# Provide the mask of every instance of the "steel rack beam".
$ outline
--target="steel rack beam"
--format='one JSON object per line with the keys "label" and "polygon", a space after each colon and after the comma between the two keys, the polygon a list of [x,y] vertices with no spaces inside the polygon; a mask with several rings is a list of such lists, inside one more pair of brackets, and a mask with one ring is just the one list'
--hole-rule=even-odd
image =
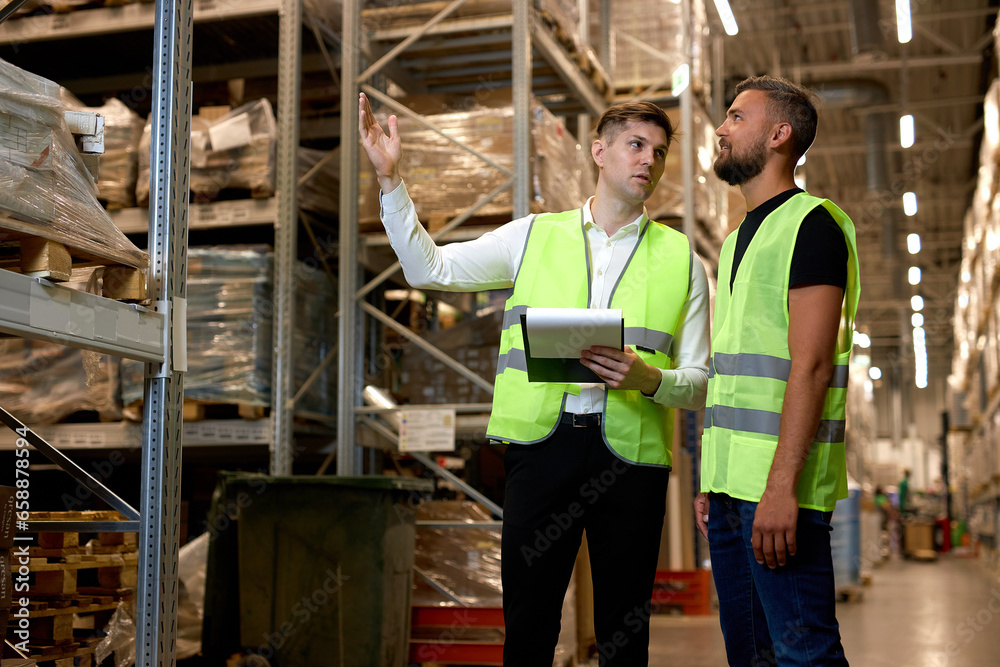
{"label": "steel rack beam", "polygon": [[535,17],[531,17],[531,40],[542,56],[556,71],[561,78],[577,97],[584,102],[589,113],[594,116],[600,116],[607,107],[609,103],[598,94],[588,80],[554,39],[550,32],[543,28]]}
{"label": "steel rack beam", "polygon": [[26,276],[9,271],[0,271],[0,332],[148,362],[159,362],[165,358],[163,339],[165,320],[163,314],[135,305],[120,302],[60,286],[47,280]]}
{"label": "steel rack beam", "polygon": [[0,421],[63,470],[98,497],[108,503],[111,508],[120,512],[126,519],[134,522],[139,519],[139,514],[134,508],[99,481],[4,409],[0,407]]}
{"label": "steel rack beam", "polygon": [[[273,225],[278,216],[278,206],[276,198],[225,201],[203,204],[189,204],[189,230],[198,230],[224,228],[236,226]],[[127,234],[144,233],[148,232],[149,213],[147,208],[128,208],[109,212],[110,217],[120,231]]]}
{"label": "steel rack beam", "polygon": [[[153,4],[138,3],[114,7],[104,7],[68,13],[26,17],[0,25],[0,45],[40,41],[48,41],[153,29],[158,18],[157,9]],[[213,0],[199,0],[194,9],[193,21],[198,23],[273,14],[279,10],[280,4],[279,0],[242,0],[238,2],[217,2]]]}

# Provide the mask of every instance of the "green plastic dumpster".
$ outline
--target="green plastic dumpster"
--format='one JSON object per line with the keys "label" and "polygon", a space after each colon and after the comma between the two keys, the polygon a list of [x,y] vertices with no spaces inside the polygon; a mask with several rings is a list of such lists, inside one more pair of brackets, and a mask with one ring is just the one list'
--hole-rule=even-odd
{"label": "green plastic dumpster", "polygon": [[356,477],[323,476],[279,477],[241,473],[223,473],[216,489],[208,522],[212,532],[207,575],[203,654],[223,658],[238,648],[264,657],[275,667],[405,667],[407,663],[411,586],[414,558],[416,502],[433,488],[428,480],[374,476]]}

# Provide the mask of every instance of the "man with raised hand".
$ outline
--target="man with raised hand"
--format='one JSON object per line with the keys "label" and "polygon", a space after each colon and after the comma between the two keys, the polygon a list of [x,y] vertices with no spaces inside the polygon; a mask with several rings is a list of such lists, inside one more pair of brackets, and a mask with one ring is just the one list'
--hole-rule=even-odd
{"label": "man with raised hand", "polygon": [[[361,142],[374,167],[381,189],[382,220],[408,282],[415,288],[461,291],[514,288],[506,306],[488,439],[505,445],[506,482],[502,542],[502,577],[506,636],[503,663],[512,667],[551,667],[559,633],[562,605],[584,529],[587,534],[594,583],[595,627],[602,667],[631,667],[648,664],[650,602],[664,514],[673,435],[673,408],[698,409],[703,406],[708,368],[708,289],[704,268],[681,233],[649,219],[644,206],[661,176],[674,130],[663,111],[648,101],[613,105],[601,116],[591,151],[600,172],[595,195],[577,210],[528,216],[511,222],[472,241],[438,247],[420,225],[398,171],[402,153],[395,116],[388,119],[388,135],[375,120],[364,94],[359,98]],[[601,383],[528,382],[520,316],[528,306],[552,308],[621,308],[625,322],[625,349],[596,346],[580,351],[581,362],[601,379]]]}

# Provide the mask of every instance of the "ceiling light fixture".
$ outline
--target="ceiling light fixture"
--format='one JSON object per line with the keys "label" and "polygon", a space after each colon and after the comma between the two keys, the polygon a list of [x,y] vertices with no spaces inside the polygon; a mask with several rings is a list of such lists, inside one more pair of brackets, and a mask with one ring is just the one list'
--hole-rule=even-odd
{"label": "ceiling light fixture", "polygon": [[920,313],[913,313],[911,317],[911,323],[913,327],[922,327],[924,324],[924,316]]}
{"label": "ceiling light fixture", "polygon": [[920,267],[913,266],[908,269],[908,280],[909,284],[914,285],[918,285],[921,281],[921,271]]}
{"label": "ceiling light fixture", "polygon": [[913,311],[918,312],[923,310],[924,306],[924,301],[922,297],[918,295],[911,296],[911,307]]}
{"label": "ceiling light fixture", "polygon": [[909,254],[914,255],[919,253],[921,249],[921,240],[919,234],[916,233],[912,233],[907,236],[907,247]]}
{"label": "ceiling light fixture", "polygon": [[915,192],[905,192],[902,197],[904,213],[908,216],[912,216],[916,214],[918,210],[917,198]]}
{"label": "ceiling light fixture", "polygon": [[880,368],[876,366],[872,366],[869,370],[869,377],[873,380],[878,380],[882,378],[882,372]]}
{"label": "ceiling light fixture", "polygon": [[897,32],[898,41],[902,44],[908,43],[912,38],[912,29],[910,4],[909,0],[896,0],[895,4],[896,8]]}
{"label": "ceiling light fixture", "polygon": [[739,29],[734,15],[728,0],[714,0],[714,2],[727,35],[733,36],[737,34]]}

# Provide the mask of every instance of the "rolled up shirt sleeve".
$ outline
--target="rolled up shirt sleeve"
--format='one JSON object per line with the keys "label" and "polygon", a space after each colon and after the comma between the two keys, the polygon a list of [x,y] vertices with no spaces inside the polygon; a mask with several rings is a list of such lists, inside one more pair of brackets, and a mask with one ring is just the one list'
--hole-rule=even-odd
{"label": "rolled up shirt sleeve", "polygon": [[381,218],[391,246],[399,259],[406,280],[413,288],[452,291],[476,291],[511,287],[520,263],[532,216],[513,221],[470,241],[438,246],[419,222],[414,205],[405,188],[405,182],[389,193],[380,195]]}

